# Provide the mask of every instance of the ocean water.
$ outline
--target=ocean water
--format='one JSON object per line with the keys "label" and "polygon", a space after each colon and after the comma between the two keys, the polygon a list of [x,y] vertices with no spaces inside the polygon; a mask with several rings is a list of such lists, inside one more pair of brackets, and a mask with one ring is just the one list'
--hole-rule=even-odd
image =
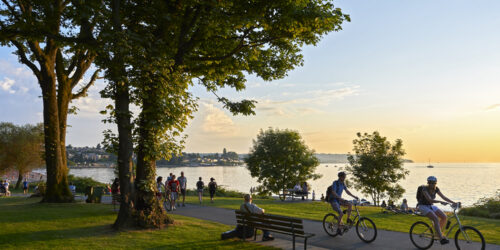
{"label": "ocean water", "polygon": [[[443,194],[454,201],[460,201],[464,205],[472,205],[480,198],[493,196],[500,187],[500,163],[439,163],[433,164],[435,168],[427,168],[425,163],[407,163],[403,166],[411,172],[405,179],[400,181],[400,183],[406,191],[402,198],[407,198],[410,206],[416,206],[416,191],[418,186],[426,183],[426,179],[429,175],[433,175],[437,177],[438,181],[437,185],[441,190]],[[208,184],[210,177],[214,177],[219,185],[229,189],[245,192],[249,192],[250,188],[258,185],[256,179],[252,178],[248,170],[243,166],[232,167],[216,166],[209,167],[185,167],[157,168],[157,175],[165,177],[171,172],[178,176],[183,170],[188,180],[187,184],[188,188],[194,188],[199,176]],[[326,189],[337,177],[337,173],[345,168],[345,164],[338,164],[331,163],[319,165],[315,171],[323,176],[316,180],[310,181],[311,189],[315,191],[317,200]],[[111,183],[114,178],[113,169],[97,168],[95,169],[88,168],[84,169],[70,169],[70,174],[77,176],[85,176],[90,177],[101,182]],[[351,189],[350,191],[357,196],[370,200],[370,197],[362,194],[356,190]]]}

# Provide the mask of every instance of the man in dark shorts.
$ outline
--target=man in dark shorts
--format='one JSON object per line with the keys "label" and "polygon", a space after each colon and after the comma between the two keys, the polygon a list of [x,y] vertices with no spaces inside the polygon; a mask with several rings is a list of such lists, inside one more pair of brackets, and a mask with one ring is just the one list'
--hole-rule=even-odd
{"label": "man in dark shorts", "polygon": [[28,181],[25,179],[24,178],[23,185],[23,193],[26,194],[28,193],[28,189],[29,185]]}
{"label": "man in dark shorts", "polygon": [[[180,193],[182,196],[182,206],[185,207],[185,198],[186,192],[187,180],[185,176],[184,177],[184,172],[181,172],[181,176],[180,176],[176,179],[179,181],[180,189]],[[177,205],[180,206],[180,204]]]}
{"label": "man in dark shorts", "polygon": [[337,229],[337,233],[342,236],[343,232],[341,222],[342,222],[343,212],[340,206],[347,206],[347,222],[350,222],[350,217],[352,208],[352,204],[348,201],[347,201],[340,197],[345,189],[346,193],[356,199],[359,197],[352,195],[347,188],[344,183],[346,176],[345,172],[338,172],[338,180],[335,180],[332,185],[332,191],[333,199],[330,203],[334,211],[336,211],[339,215],[338,225]]}
{"label": "man in dark shorts", "polygon": [[208,185],[211,201],[211,203],[213,203],[213,199],[216,192],[217,187],[217,183],[216,183],[214,178],[212,177],[209,179],[211,180],[209,184]]}
{"label": "man in dark shorts", "polygon": [[197,191],[200,205],[202,203],[202,199],[204,186],[204,182],[202,181],[202,177],[199,177],[199,181],[196,183]]}

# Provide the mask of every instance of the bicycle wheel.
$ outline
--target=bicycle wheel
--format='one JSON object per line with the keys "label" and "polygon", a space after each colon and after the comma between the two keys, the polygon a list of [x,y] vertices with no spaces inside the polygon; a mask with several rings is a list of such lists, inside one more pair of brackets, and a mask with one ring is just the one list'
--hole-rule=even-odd
{"label": "bicycle wheel", "polygon": [[356,232],[359,238],[363,241],[367,243],[373,242],[376,239],[377,235],[377,231],[375,223],[370,219],[365,217],[362,217],[357,221],[356,226]]}
{"label": "bicycle wheel", "polygon": [[326,233],[329,235],[333,237],[337,236],[338,221],[338,217],[334,214],[332,213],[326,214],[323,220],[323,227]]}
{"label": "bicycle wheel", "polygon": [[426,223],[422,221],[418,221],[411,226],[410,233],[410,238],[412,242],[417,248],[422,249],[427,249],[431,247],[433,245],[434,241],[434,234],[432,228]]}
{"label": "bicycle wheel", "polygon": [[473,227],[469,226],[464,226],[463,225],[462,230],[458,229],[455,235],[455,244],[458,250],[459,249],[479,249],[484,250],[485,248],[485,241],[483,236],[480,232],[480,231]]}

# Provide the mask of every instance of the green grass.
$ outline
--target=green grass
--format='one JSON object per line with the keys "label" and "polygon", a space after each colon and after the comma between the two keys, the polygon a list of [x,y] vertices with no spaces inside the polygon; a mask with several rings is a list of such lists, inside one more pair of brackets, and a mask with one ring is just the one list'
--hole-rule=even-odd
{"label": "green grass", "polygon": [[[267,199],[254,199],[254,203],[260,207],[265,209],[267,213],[275,214],[313,220],[322,221],[324,215],[333,211],[330,205],[324,202],[292,202],[288,201],[284,202]],[[378,229],[403,232],[408,232],[412,224],[417,221],[422,220],[430,222],[427,218],[414,215],[404,215],[389,213],[381,213],[382,209],[378,207],[358,207],[361,215],[372,219],[375,223]],[[465,216],[460,216],[461,224],[475,227],[482,233],[487,243],[500,244],[500,220],[475,217]],[[203,205],[232,209],[238,209],[243,202],[243,198],[216,197],[214,203],[210,203],[210,198],[204,198]],[[193,196],[186,196],[186,202],[194,204],[198,204],[198,198]],[[449,234],[449,238],[454,238],[455,231]],[[453,218],[452,223],[456,222]]]}
{"label": "green grass", "polygon": [[105,249],[142,249],[146,248],[157,249],[236,249],[271,249],[263,246],[238,240],[220,240],[220,233],[232,229],[232,226],[176,215],[172,215],[175,220],[174,224],[160,230],[135,230],[116,232],[110,228],[116,217],[111,205],[78,203],[66,204],[42,204],[38,198],[2,197],[0,201],[0,249],[92,249],[96,248]]}

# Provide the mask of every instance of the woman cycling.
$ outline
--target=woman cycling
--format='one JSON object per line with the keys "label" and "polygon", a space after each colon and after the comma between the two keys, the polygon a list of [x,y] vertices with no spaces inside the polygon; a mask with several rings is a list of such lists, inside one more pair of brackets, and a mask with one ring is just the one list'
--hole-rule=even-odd
{"label": "woman cycling", "polygon": [[450,242],[442,233],[442,231],[446,225],[447,217],[440,209],[433,205],[433,203],[444,203],[441,201],[435,200],[437,194],[443,199],[448,202],[455,204],[456,203],[449,199],[440,192],[440,189],[436,186],[437,182],[437,178],[433,176],[429,176],[427,179],[427,185],[423,185],[418,188],[417,194],[417,198],[418,202],[417,206],[422,215],[424,215],[431,219],[433,223],[436,233],[440,238],[440,244],[446,244]]}

